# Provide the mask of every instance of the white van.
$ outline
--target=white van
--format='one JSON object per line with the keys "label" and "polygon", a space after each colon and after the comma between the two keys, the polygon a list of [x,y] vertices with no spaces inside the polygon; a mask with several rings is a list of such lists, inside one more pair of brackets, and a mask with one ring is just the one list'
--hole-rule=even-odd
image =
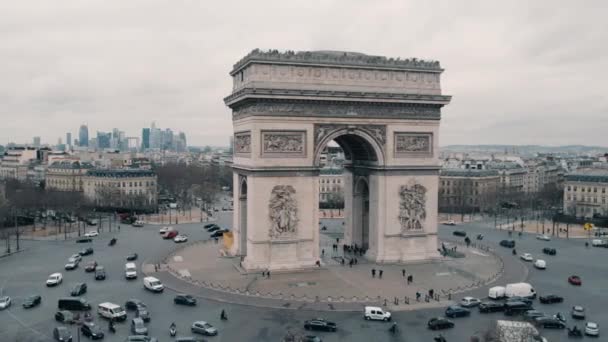
{"label": "white van", "polygon": [[606,241],[599,239],[593,239],[592,242],[592,246],[597,247],[604,247],[606,245]]}
{"label": "white van", "polygon": [[528,283],[513,283],[511,284],[507,284],[505,288],[505,296],[508,298],[518,296],[516,297],[536,298],[536,293],[533,287]]}
{"label": "white van", "polygon": [[491,288],[490,287],[488,297],[491,299],[500,299],[505,297],[505,287],[501,286],[496,286]]}
{"label": "white van", "polygon": [[135,264],[136,263],[126,263],[125,266],[125,275],[126,279],[136,279],[137,277],[137,268]]}
{"label": "white van", "polygon": [[157,278],[153,277],[146,277],[143,279],[144,287],[147,289],[154,292],[163,292],[164,288],[163,284]]}
{"label": "white van", "polygon": [[108,302],[98,304],[98,314],[102,317],[115,321],[124,321],[127,317],[126,311],[121,307],[119,305]]}
{"label": "white van", "polygon": [[369,320],[377,320],[390,321],[391,319],[391,313],[382,309],[378,307],[376,307],[366,306],[365,308],[364,319]]}
{"label": "white van", "polygon": [[534,262],[534,266],[538,269],[542,269],[542,270],[546,269],[546,261],[541,259],[538,259]]}

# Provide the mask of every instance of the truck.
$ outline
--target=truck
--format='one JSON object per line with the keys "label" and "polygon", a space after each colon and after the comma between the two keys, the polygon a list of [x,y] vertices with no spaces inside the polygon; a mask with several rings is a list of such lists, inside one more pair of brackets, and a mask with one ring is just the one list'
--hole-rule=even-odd
{"label": "truck", "polygon": [[496,286],[489,289],[488,297],[495,300],[500,299],[505,297],[505,287],[501,286]]}
{"label": "truck", "polygon": [[529,283],[525,283],[517,283],[507,284],[505,288],[505,296],[508,298],[518,296],[516,297],[534,298],[536,297],[536,293],[533,287]]}
{"label": "truck", "polygon": [[547,342],[545,338],[541,337],[537,329],[531,324],[527,322],[513,321],[501,320],[497,320],[494,333],[495,335],[495,341],[500,342]]}

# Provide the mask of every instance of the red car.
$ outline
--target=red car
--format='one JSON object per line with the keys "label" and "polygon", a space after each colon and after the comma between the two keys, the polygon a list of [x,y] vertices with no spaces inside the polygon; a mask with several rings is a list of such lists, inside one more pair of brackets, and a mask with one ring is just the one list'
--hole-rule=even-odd
{"label": "red car", "polygon": [[570,284],[579,286],[582,285],[582,281],[580,277],[575,275],[573,275],[568,278],[568,281]]}
{"label": "red car", "polygon": [[172,239],[178,235],[178,232],[173,230],[166,232],[163,236],[164,239]]}

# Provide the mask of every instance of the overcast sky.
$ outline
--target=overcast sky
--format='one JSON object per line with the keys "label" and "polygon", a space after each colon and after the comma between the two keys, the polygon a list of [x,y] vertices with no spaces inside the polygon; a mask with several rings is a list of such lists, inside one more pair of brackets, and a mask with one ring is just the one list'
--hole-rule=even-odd
{"label": "overcast sky", "polygon": [[444,108],[440,144],[591,144],[607,146],[608,118],[608,5],[606,1],[386,1],[382,0],[312,1],[290,1],[116,0],[0,1],[0,145],[10,141],[31,143],[32,136],[41,136],[43,142],[54,143],[69,130],[75,136],[80,123],[88,123],[90,135],[117,127],[136,137],[154,120],[158,126],[185,131],[191,145],[226,145],[232,132],[230,113],[221,100],[230,93],[231,83],[228,73],[234,63],[253,48],[289,50],[341,50],[396,57],[414,57],[439,60],[446,70],[442,76],[443,93],[453,95],[452,103]]}

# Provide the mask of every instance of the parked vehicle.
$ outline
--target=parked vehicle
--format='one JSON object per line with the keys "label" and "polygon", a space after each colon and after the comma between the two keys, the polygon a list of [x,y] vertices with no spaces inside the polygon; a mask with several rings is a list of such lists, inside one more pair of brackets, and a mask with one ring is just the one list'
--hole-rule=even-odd
{"label": "parked vehicle", "polygon": [[582,285],[582,281],[580,277],[576,275],[572,275],[568,278],[568,282],[573,285],[580,286]]}
{"label": "parked vehicle", "polygon": [[577,305],[575,306],[573,306],[571,310],[571,317],[575,319],[585,319],[586,317],[585,311],[584,307]]}
{"label": "parked vehicle", "polygon": [[106,279],[106,275],[105,268],[102,266],[96,266],[95,271],[95,280],[104,280]]}
{"label": "parked vehicle", "polygon": [[197,300],[193,297],[190,295],[183,294],[179,294],[174,297],[174,303],[177,304],[181,305],[194,306],[197,304]]}
{"label": "parked vehicle", "polygon": [[505,287],[501,286],[496,286],[489,289],[488,297],[491,299],[500,299],[505,297],[505,291],[506,291]]}
{"label": "parked vehicle", "polygon": [[445,221],[445,225],[454,226],[456,225],[455,221],[451,220],[450,220],[446,222]]}
{"label": "parked vehicle", "polygon": [[148,330],[144,323],[144,321],[140,318],[135,317],[131,321],[131,332],[136,335],[146,335],[148,334]]}
{"label": "parked vehicle", "polygon": [[85,232],[84,236],[89,238],[96,237],[100,234],[96,231],[90,231],[86,233]]}
{"label": "parked vehicle", "polygon": [[108,302],[98,304],[98,313],[100,316],[113,321],[124,321],[127,317],[126,311],[123,308],[116,304]]}
{"label": "parked vehicle", "polygon": [[91,322],[85,322],[81,327],[81,333],[85,336],[95,340],[104,338],[104,334],[100,328],[95,323]]}
{"label": "parked vehicle", "polygon": [[25,308],[32,308],[37,306],[40,305],[41,301],[41,296],[39,295],[31,295],[27,297],[26,297],[22,305],[24,309]]}
{"label": "parked vehicle", "polygon": [[390,321],[392,317],[390,312],[386,311],[379,307],[366,306],[364,310],[364,319],[369,320],[375,320]]}
{"label": "parked vehicle", "polygon": [[442,317],[434,317],[436,318],[431,318],[427,323],[427,327],[432,330],[436,330],[452,328],[454,327],[454,323],[446,318]]}
{"label": "parked vehicle", "polygon": [[84,237],[86,238],[81,238],[76,240],[76,243],[88,243],[92,242],[92,239],[88,237]]}
{"label": "parked vehicle", "polygon": [[554,248],[550,248],[546,247],[545,248],[544,247],[542,251],[544,254],[551,255],[556,255],[556,249]]}
{"label": "parked vehicle", "polygon": [[513,240],[501,240],[499,244],[504,247],[509,248],[514,248],[515,246],[515,241]]}
{"label": "parked vehicle", "polygon": [[525,283],[517,283],[507,284],[505,288],[505,296],[510,297],[519,296],[529,298],[536,298],[536,293],[533,287],[529,283]]}
{"label": "parked vehicle", "polygon": [[450,318],[465,317],[470,316],[470,311],[467,309],[460,306],[459,306],[453,305],[455,306],[449,306],[445,311],[445,313],[446,317]]}
{"label": "parked vehicle", "polygon": [[460,302],[460,306],[467,308],[474,307],[480,305],[481,301],[477,298],[476,298],[468,296],[463,298],[462,298]]}
{"label": "parked vehicle", "polygon": [[49,287],[55,286],[61,284],[63,278],[61,273],[54,273],[50,275],[46,282],[46,286]]}
{"label": "parked vehicle", "polygon": [[63,310],[56,312],[55,316],[54,316],[56,321],[61,323],[70,324],[74,323],[75,318],[73,313],[70,311],[66,310]]}
{"label": "parked vehicle", "polygon": [[543,234],[541,235],[537,235],[536,238],[538,240],[546,241],[550,241],[552,239],[547,235]]}
{"label": "parked vehicle", "polygon": [[125,278],[128,279],[136,279],[137,277],[137,268],[135,264],[130,262],[125,264]]}
{"label": "parked vehicle", "polygon": [[64,266],[65,270],[73,270],[77,268],[78,264],[78,262],[76,261],[70,261]]}
{"label": "parked vehicle", "polygon": [[540,296],[539,299],[540,303],[545,304],[561,303],[564,300],[563,297],[553,294],[548,294],[550,295]]}
{"label": "parked vehicle", "polygon": [[514,297],[507,298],[506,303],[513,302],[522,302],[526,304],[531,307],[532,307],[533,303],[533,300],[527,297],[514,296]]}
{"label": "parked vehicle", "polygon": [[534,267],[541,270],[545,270],[546,268],[546,264],[545,260],[539,259],[537,259],[534,263]]}
{"label": "parked vehicle", "polygon": [[142,227],[144,226],[144,222],[142,221],[138,221],[140,220],[136,221],[133,223],[132,224],[133,227]]}
{"label": "parked vehicle", "polygon": [[320,319],[314,319],[305,321],[304,326],[305,330],[313,330],[326,331],[333,332],[337,331],[337,327],[336,323],[328,321],[324,320],[326,319],[318,318]]}
{"label": "parked vehicle", "polygon": [[143,279],[144,287],[147,289],[153,292],[163,292],[164,288],[163,284],[157,278],[153,277],[146,277]]}
{"label": "parked vehicle", "polygon": [[546,314],[540,311],[536,310],[526,310],[523,315],[523,319],[526,321],[535,322],[536,318],[541,317],[548,317]]}
{"label": "parked vehicle", "polygon": [[85,283],[76,283],[72,288],[70,294],[72,296],[79,296],[87,292],[87,284]]}
{"label": "parked vehicle", "polygon": [[495,302],[481,302],[479,306],[479,312],[481,313],[485,313],[500,312],[504,311],[504,305],[503,303]]}
{"label": "parked vehicle", "polygon": [[593,322],[587,322],[585,326],[585,335],[592,336],[596,337],[599,336],[599,326],[597,323]]}
{"label": "parked vehicle", "polygon": [[221,227],[215,224],[213,225],[206,230],[211,233],[212,232],[214,232],[220,229],[221,229]]}
{"label": "parked vehicle", "polygon": [[214,336],[218,334],[218,330],[210,324],[204,321],[197,321],[192,324],[191,328],[191,332],[200,334],[208,336]]}
{"label": "parked vehicle", "polygon": [[56,341],[67,342],[71,342],[72,340],[72,336],[70,332],[66,327],[60,326],[59,327],[55,327],[53,330],[53,337]]}
{"label": "parked vehicle", "polygon": [[60,310],[83,311],[91,309],[91,306],[86,299],[82,298],[60,298],[58,301],[58,309]]}

